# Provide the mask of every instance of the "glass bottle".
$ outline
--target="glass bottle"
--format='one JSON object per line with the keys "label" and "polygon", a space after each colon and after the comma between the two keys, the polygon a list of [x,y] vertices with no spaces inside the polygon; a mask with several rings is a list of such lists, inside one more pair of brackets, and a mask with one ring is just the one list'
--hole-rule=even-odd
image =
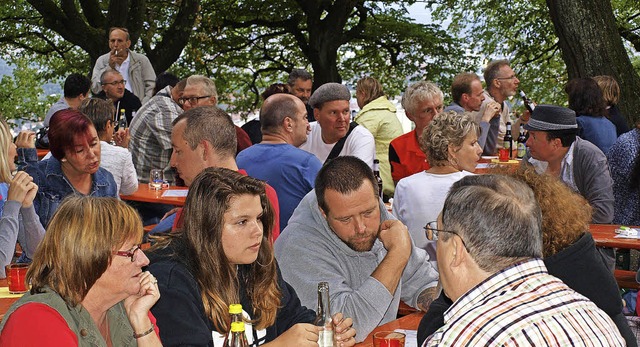
{"label": "glass bottle", "polygon": [[374,158],[373,171],[376,182],[378,186],[379,192],[378,192],[381,199],[383,196],[383,182],[380,175],[379,168],[379,160]]}
{"label": "glass bottle", "polygon": [[248,347],[249,345],[246,337],[245,330],[245,323],[241,321],[231,322],[231,337],[229,340],[229,344],[225,343],[225,347]]}
{"label": "glass bottle", "polygon": [[511,122],[507,122],[506,125],[506,133],[503,139],[503,148],[508,149],[509,153],[508,157],[512,159],[513,142],[513,138],[511,132]]}
{"label": "glass bottle", "polygon": [[330,309],[329,286],[327,282],[320,282],[318,285],[318,298],[317,315],[314,324],[317,326],[321,327],[318,342],[319,347],[334,347],[333,338],[333,326]]}
{"label": "glass bottle", "polygon": [[[223,344],[225,347],[230,346],[235,346],[231,344],[233,339],[233,324],[239,322],[243,322],[242,305],[240,304],[229,304],[229,311],[231,318],[231,330],[227,336],[226,336]],[[244,337],[245,327],[244,329],[244,322],[243,324],[242,329],[242,333]],[[245,339],[246,341],[246,336]]]}

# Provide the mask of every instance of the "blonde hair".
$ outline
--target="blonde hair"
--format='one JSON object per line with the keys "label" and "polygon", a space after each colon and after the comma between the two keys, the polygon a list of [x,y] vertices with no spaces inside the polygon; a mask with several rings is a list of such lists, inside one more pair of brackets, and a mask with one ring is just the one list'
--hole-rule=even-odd
{"label": "blonde hair", "polygon": [[32,284],[31,294],[42,292],[45,286],[52,288],[72,307],[82,302],[89,290],[106,270],[111,263],[113,252],[130,239],[135,239],[137,243],[141,242],[143,233],[141,220],[137,212],[127,204],[114,198],[71,195],[64,200],[49,223],[44,237],[36,251],[26,277]]}
{"label": "blonde hair", "polygon": [[382,86],[379,81],[372,77],[363,77],[357,82],[356,91],[362,93],[364,98],[363,102],[363,106],[380,97],[385,95]]}
{"label": "blonde hair", "polygon": [[11,182],[12,178],[9,161],[14,159],[9,157],[8,153],[9,151],[9,147],[13,141],[8,125],[4,119],[0,118],[0,145],[2,149],[0,152],[0,182],[9,183]]}
{"label": "blonde hair", "polygon": [[598,76],[594,76],[593,78],[596,82],[601,90],[606,103],[609,106],[617,105],[619,100],[620,93],[620,89],[619,85],[615,79],[611,76],[607,75],[600,75]]}
{"label": "blonde hair", "polygon": [[443,166],[449,163],[449,147],[451,146],[455,149],[460,148],[466,136],[472,132],[479,134],[480,130],[479,126],[474,121],[471,113],[467,112],[460,114],[454,111],[437,114],[426,128],[419,139],[419,143],[422,151],[426,154],[430,166]]}

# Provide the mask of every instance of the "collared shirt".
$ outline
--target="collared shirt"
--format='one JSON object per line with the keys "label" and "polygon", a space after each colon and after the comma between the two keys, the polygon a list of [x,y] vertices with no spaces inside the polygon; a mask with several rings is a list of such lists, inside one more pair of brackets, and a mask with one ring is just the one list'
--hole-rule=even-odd
{"label": "collared shirt", "polygon": [[598,308],[595,304],[566,286],[562,281],[548,274],[546,267],[541,259],[532,259],[508,267],[492,275],[460,297],[444,314],[445,325],[437,331],[425,342],[425,346],[622,346],[626,345],[617,328],[605,312]]}
{"label": "collared shirt", "polygon": [[416,131],[415,129],[392,140],[389,147],[389,158],[391,169],[392,178],[396,182],[403,178],[425,170],[428,170],[430,167],[425,154],[420,148],[417,137]]}
{"label": "collared shirt", "polygon": [[116,68],[120,73],[125,81],[126,81],[125,88],[131,92],[133,93],[129,76],[130,54],[127,54],[127,58],[125,59],[121,65],[116,64]]}
{"label": "collared shirt", "polygon": [[166,181],[174,181],[174,174],[169,162],[172,151],[171,140],[172,121],[178,117],[183,111],[179,106],[171,97],[171,87],[169,85],[159,92],[140,108],[130,125],[130,129],[131,141],[129,147],[137,174],[139,182],[148,183],[150,169],[159,168],[164,169],[164,176]]}
{"label": "collared shirt", "polygon": [[[560,180],[562,181],[569,187],[576,192],[580,193],[575,182],[573,171],[573,157],[574,159],[573,153],[574,151],[575,141],[569,148],[568,152],[566,153],[561,162],[560,176]],[[548,162],[539,160],[533,158],[529,158],[528,160],[534,168],[538,174],[542,174],[546,172],[548,167]]]}

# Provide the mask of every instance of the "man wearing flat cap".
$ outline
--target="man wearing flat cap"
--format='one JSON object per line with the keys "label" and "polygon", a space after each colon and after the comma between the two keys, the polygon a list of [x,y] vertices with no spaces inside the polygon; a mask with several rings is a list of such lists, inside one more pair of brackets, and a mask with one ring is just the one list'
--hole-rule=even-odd
{"label": "man wearing flat cap", "polygon": [[549,105],[537,105],[529,121],[524,127],[530,133],[526,144],[528,148],[527,154],[522,162],[525,165],[532,165],[538,173],[546,173],[557,177],[575,191],[579,192],[587,200],[593,209],[592,223],[599,224],[609,224],[613,221],[614,201],[612,186],[613,183],[609,172],[606,157],[600,149],[591,143],[576,136],[577,130],[576,114],[573,110],[559,106]]}
{"label": "man wearing flat cap", "polygon": [[338,83],[326,83],[318,88],[309,99],[309,103],[313,108],[316,121],[310,124],[311,131],[306,142],[300,148],[315,155],[323,163],[338,156],[356,156],[372,167],[375,156],[375,144],[373,136],[367,129],[354,123],[350,123],[350,103],[351,95],[347,87]]}

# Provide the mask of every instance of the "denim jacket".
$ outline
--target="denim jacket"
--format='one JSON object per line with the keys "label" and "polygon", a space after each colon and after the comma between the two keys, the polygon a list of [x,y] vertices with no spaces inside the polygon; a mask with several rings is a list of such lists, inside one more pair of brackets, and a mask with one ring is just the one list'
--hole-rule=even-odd
{"label": "denim jacket", "polygon": [[[65,176],[62,171],[60,161],[53,157],[38,161],[36,149],[31,148],[18,148],[18,165],[20,170],[24,170],[32,176],[35,184],[39,187],[37,195],[34,201],[34,206],[42,224],[45,228],[49,221],[65,197],[72,194],[79,194]],[[88,195],[98,197],[118,197],[117,192],[116,184],[111,173],[100,167],[96,173],[92,175],[93,181],[91,191]]]}

